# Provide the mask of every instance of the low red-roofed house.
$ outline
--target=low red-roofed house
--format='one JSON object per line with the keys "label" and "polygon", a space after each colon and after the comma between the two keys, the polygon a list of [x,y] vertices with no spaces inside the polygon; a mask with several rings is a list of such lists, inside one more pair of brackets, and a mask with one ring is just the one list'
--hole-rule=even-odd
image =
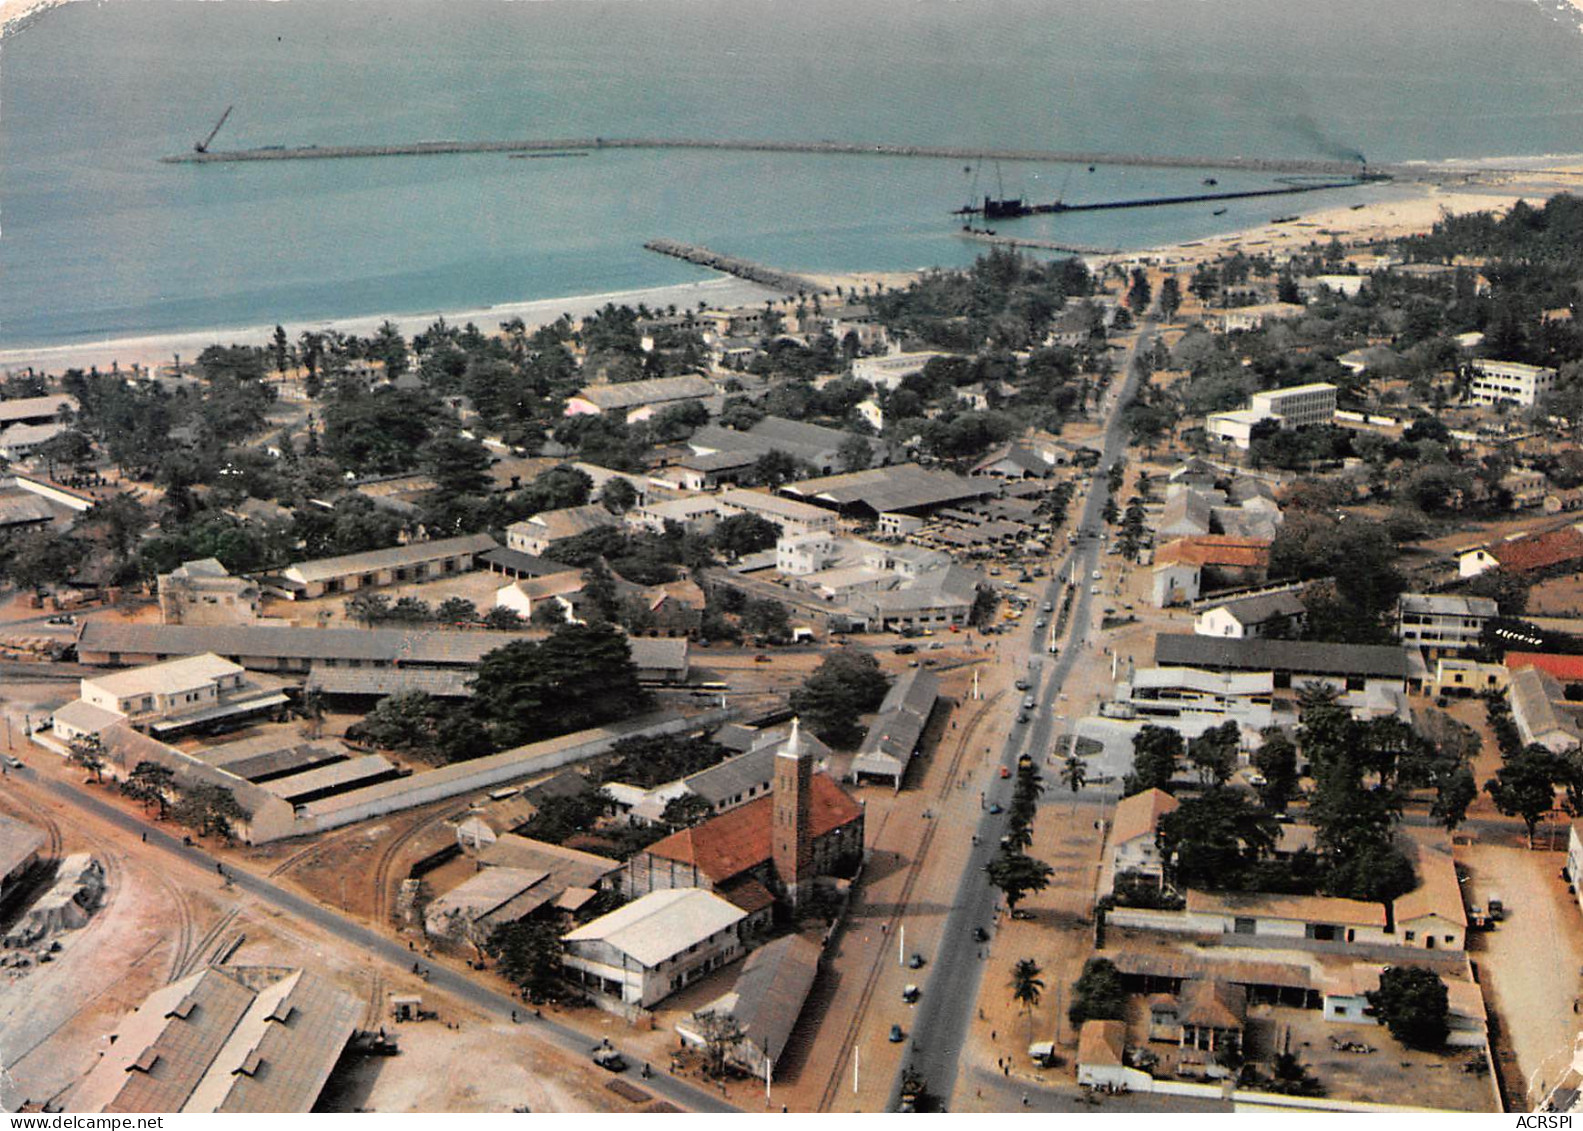
{"label": "low red-roofed house", "polygon": [[1465,579],[1495,568],[1501,568],[1512,574],[1521,575],[1572,568],[1583,568],[1583,533],[1573,524],[1552,530],[1515,536],[1505,540],[1471,548],[1458,554],[1459,575]]}
{"label": "low red-roofed house", "polygon": [[1521,652],[1506,652],[1503,663],[1510,673],[1526,668],[1535,668],[1546,673],[1562,683],[1583,682],[1583,656]]}

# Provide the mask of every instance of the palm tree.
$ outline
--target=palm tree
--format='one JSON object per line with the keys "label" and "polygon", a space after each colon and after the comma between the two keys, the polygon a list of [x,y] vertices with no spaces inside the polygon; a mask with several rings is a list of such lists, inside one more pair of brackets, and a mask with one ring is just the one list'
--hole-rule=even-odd
{"label": "palm tree", "polygon": [[1086,783],[1086,763],[1074,753],[1067,756],[1063,763],[1061,778],[1064,784],[1075,794],[1081,791]]}
{"label": "palm tree", "polygon": [[1033,959],[1024,959],[1017,962],[1014,967],[1010,984],[1013,1000],[1019,1004],[1028,1017],[1028,1042],[1032,1043],[1032,1011],[1040,1002],[1045,983],[1040,977],[1042,970]]}

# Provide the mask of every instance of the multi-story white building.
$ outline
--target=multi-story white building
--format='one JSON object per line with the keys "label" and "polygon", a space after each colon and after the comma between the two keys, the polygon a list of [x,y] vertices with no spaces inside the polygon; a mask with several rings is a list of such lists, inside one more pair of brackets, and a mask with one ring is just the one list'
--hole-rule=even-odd
{"label": "multi-story white building", "polygon": [[1499,614],[1497,603],[1488,598],[1427,594],[1402,594],[1398,601],[1397,618],[1397,635],[1403,644],[1418,647],[1429,653],[1431,658],[1468,651],[1477,647],[1485,624]]}
{"label": "multi-story white building", "polygon": [[1250,409],[1264,417],[1278,419],[1283,428],[1294,428],[1330,422],[1334,416],[1337,400],[1337,386],[1321,382],[1254,393],[1250,399]]}
{"label": "multi-story white building", "polygon": [[1555,369],[1522,363],[1476,358],[1471,364],[1473,377],[1468,396],[1473,403],[1492,405],[1504,402],[1530,407],[1554,386],[1557,374]]}
{"label": "multi-story white building", "polygon": [[1256,425],[1267,420],[1275,420],[1283,430],[1332,422],[1336,411],[1336,386],[1326,383],[1312,383],[1305,385],[1265,391],[1253,394],[1246,409],[1209,414],[1206,418],[1206,432],[1211,440],[1232,445],[1245,450],[1251,442],[1251,432]]}
{"label": "multi-story white building", "polygon": [[56,710],[53,730],[64,741],[95,734],[123,720],[139,728],[161,733],[253,715],[285,705],[288,699],[283,693],[248,682],[244,668],[211,652],[124,671],[81,679],[79,699]]}

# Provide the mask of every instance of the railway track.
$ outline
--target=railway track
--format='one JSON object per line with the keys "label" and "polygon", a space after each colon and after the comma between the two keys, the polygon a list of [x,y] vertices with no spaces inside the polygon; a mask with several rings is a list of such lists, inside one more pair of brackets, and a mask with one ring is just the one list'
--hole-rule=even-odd
{"label": "railway track", "polygon": [[183,977],[192,973],[205,962],[205,956],[241,914],[241,907],[235,907],[224,915],[201,937],[197,939],[190,949],[185,963],[177,977]]}
{"label": "railway track", "polygon": [[[843,1034],[829,1077],[820,1096],[818,1111],[830,1111],[843,1084],[844,1074],[840,1069],[851,1056],[883,971],[888,952],[883,946],[875,956],[866,975],[856,1008]],[[976,745],[974,738],[978,728],[1005,694],[1003,689],[984,700],[968,721],[946,773],[933,794],[937,801],[944,800],[952,791],[970,747]],[[889,938],[889,929],[901,919],[920,878],[939,824],[938,820],[928,820],[906,873],[891,916],[886,920],[885,936]]]}

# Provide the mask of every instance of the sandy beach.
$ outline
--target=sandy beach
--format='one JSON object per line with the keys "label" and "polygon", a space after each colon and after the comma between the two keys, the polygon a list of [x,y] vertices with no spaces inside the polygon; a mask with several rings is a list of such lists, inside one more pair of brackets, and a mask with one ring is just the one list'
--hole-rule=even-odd
{"label": "sandy beach", "polygon": [[[508,303],[462,311],[434,311],[395,315],[375,315],[285,325],[293,341],[303,330],[333,330],[361,336],[372,335],[385,320],[394,323],[405,337],[426,329],[441,317],[455,326],[473,322],[486,333],[496,332],[500,324],[520,317],[529,329],[549,323],[566,314],[581,318],[611,303],[652,308],[755,305],[780,294],[730,276],[695,283]],[[0,350],[0,372],[32,369],[55,373],[74,368],[169,364],[177,354],[189,360],[211,344],[266,345],[273,336],[274,324],[210,329],[107,339],[99,341]]]}

